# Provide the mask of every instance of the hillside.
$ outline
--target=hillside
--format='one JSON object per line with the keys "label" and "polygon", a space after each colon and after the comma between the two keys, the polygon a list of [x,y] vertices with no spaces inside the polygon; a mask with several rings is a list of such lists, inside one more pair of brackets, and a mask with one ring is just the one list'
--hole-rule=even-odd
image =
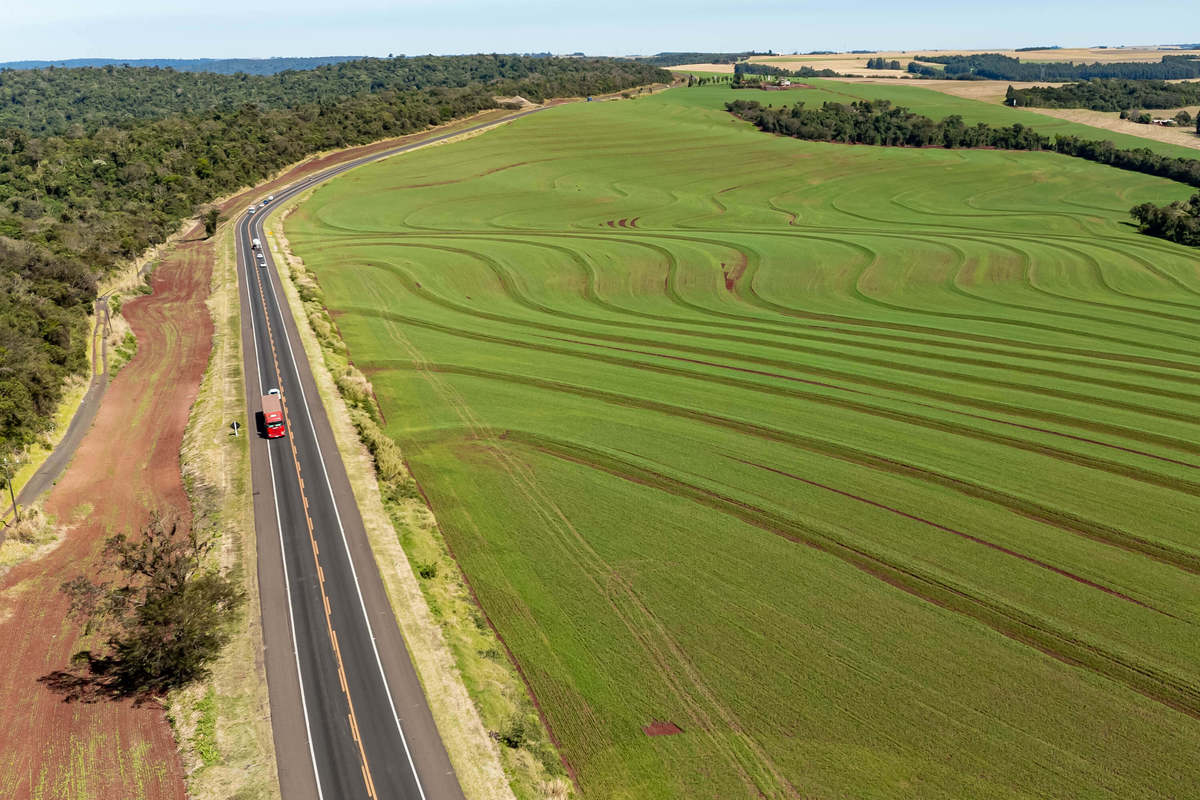
{"label": "hillside", "polygon": [[435,566],[425,583],[454,582],[461,571],[525,675],[586,798],[710,797],[1153,798],[1187,796],[1200,779],[1196,760],[1200,650],[1191,630],[1200,608],[1197,463],[1200,281],[1193,251],[1137,234],[1127,222],[1131,203],[1182,200],[1192,192],[1182,185],[1047,152],[883,148],[807,142],[762,134],[720,110],[743,92],[702,86],[619,103],[580,104],[547,111],[472,140],[373,165],[319,188],[286,223],[289,241],[315,275],[354,364],[366,374],[450,549],[418,548],[409,557]]}

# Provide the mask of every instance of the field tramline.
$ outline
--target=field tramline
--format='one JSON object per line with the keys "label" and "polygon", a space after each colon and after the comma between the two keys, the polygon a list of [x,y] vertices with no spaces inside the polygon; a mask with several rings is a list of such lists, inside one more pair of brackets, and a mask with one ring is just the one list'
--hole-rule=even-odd
{"label": "field tramline", "polygon": [[[355,364],[370,375],[391,435],[400,443],[479,602],[521,666],[586,797],[1183,797],[1200,782],[1193,751],[1200,723],[1198,514],[1200,510],[1200,276],[1193,251],[1139,235],[1125,222],[1130,205],[1186,198],[1185,186],[1048,153],[880,149],[770,138],[719,110],[735,91],[704,86],[626,102],[562,106],[468,141],[367,166],[320,188],[286,223],[290,242],[316,275]],[[672,723],[682,733],[648,737],[654,723]]]}

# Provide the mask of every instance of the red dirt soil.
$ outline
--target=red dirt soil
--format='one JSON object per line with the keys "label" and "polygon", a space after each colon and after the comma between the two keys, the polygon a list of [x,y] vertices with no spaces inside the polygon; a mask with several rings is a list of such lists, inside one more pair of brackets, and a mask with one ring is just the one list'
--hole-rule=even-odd
{"label": "red dirt soil", "polygon": [[684,732],[678,726],[671,722],[655,720],[649,725],[643,727],[644,733],[648,736],[658,736],[678,734]]}
{"label": "red dirt soil", "polygon": [[179,467],[181,439],[209,356],[213,328],[204,302],[210,291],[212,244],[197,240],[198,228],[153,272],[153,294],[128,301],[122,310],[139,340],[136,355],[113,380],[94,422],[65,473],[46,498],[46,511],[68,529],[61,544],[45,557],[19,565],[0,581],[0,641],[5,642],[5,657],[0,664],[0,796],[17,799],[34,796],[185,798],[182,766],[172,731],[158,703],[68,695],[44,679],[61,671],[78,675],[70,663],[73,653],[101,643],[83,635],[79,623],[67,617],[68,603],[58,586],[94,563],[106,537],[119,532],[136,532],[145,524],[152,509],[169,509],[185,523],[191,519]]}

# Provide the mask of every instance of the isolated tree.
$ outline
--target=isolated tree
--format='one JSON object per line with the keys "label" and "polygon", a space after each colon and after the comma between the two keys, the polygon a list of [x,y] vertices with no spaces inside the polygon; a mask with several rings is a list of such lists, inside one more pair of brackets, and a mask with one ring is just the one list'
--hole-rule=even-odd
{"label": "isolated tree", "polygon": [[88,629],[106,633],[107,654],[79,653],[115,694],[156,694],[194,682],[208,675],[209,666],[229,639],[237,612],[245,601],[244,593],[227,574],[222,574],[207,564],[214,543],[173,519],[155,514],[135,540],[121,533],[107,540],[98,581],[81,575],[61,586],[71,600],[71,613],[87,620]]}
{"label": "isolated tree", "polygon": [[210,237],[215,234],[220,218],[220,210],[216,207],[209,207],[203,212],[202,217],[204,224],[206,233],[206,237]]}

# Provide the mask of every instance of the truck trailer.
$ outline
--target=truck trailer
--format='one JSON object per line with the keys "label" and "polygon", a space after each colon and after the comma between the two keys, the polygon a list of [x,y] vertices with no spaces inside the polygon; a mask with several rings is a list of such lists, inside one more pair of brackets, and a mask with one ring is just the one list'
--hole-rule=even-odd
{"label": "truck trailer", "polygon": [[268,394],[263,396],[262,401],[263,429],[267,438],[280,438],[286,434],[282,409],[281,399],[278,389],[271,389]]}

